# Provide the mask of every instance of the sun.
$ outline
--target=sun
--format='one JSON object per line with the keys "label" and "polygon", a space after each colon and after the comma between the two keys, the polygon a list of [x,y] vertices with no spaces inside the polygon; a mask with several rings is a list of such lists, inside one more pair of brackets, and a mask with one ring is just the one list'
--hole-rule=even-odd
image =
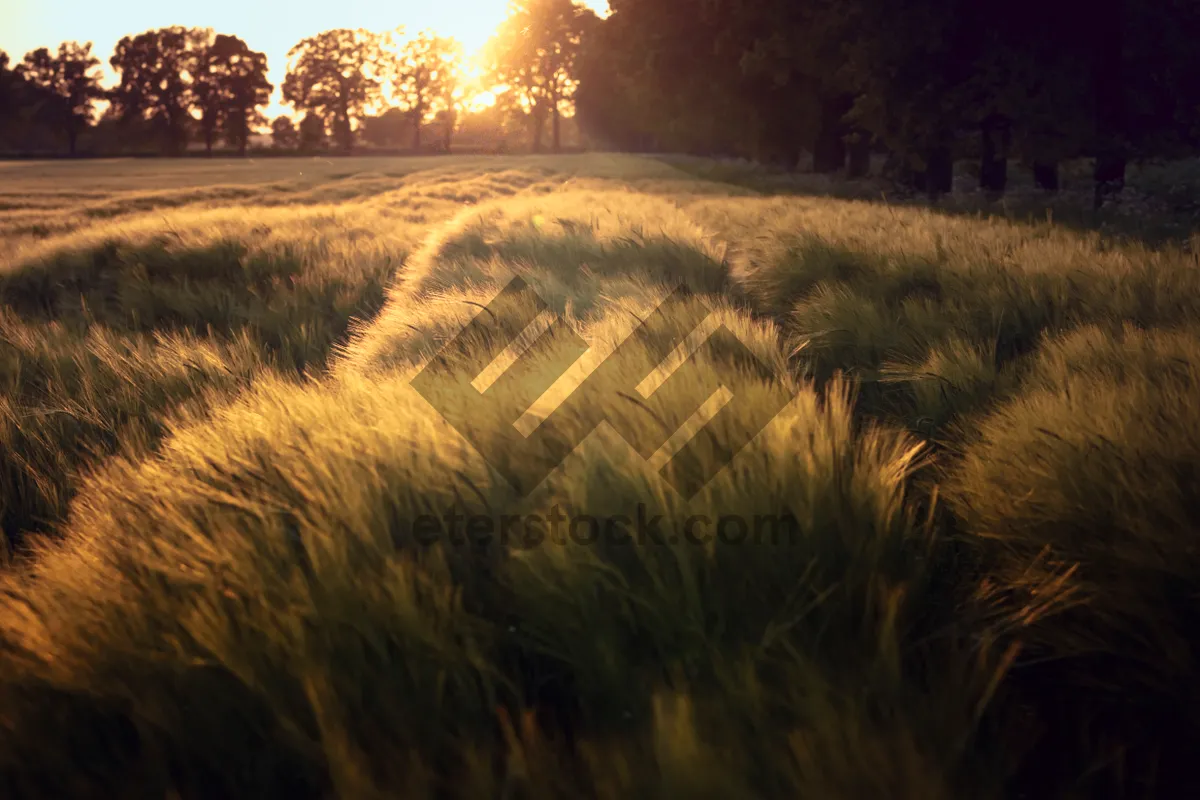
{"label": "sun", "polygon": [[472,96],[470,100],[465,104],[466,110],[473,112],[477,112],[491,107],[495,105],[497,101],[497,93],[492,90],[484,90]]}

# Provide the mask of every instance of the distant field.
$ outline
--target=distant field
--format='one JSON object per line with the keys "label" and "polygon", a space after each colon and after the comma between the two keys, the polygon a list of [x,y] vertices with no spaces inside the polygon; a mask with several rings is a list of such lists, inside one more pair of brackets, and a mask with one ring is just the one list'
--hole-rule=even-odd
{"label": "distant field", "polygon": [[[967,198],[934,210],[889,199],[881,188],[772,175],[746,165],[596,154],[567,157],[0,162],[0,712],[0,795],[7,797],[586,797],[1039,798],[1185,796],[1200,790],[1190,756],[1200,744],[1200,693],[1194,680],[1200,633],[1200,258],[1196,237],[1136,236],[1137,215],[1098,231],[1054,205],[996,209]],[[783,390],[793,400],[690,501],[670,487],[657,447],[638,454],[628,440],[664,442],[719,385],[733,397],[711,429],[735,440]],[[661,540],[418,538],[418,519],[464,516],[660,519]],[[529,494],[519,494],[494,467],[528,468],[501,432],[536,401],[547,442],[582,445]],[[621,356],[620,381],[658,374],[662,388],[556,406],[681,284],[689,295]],[[515,338],[530,349],[473,407],[467,387]],[[690,537],[730,518],[789,521],[784,535]],[[688,354],[675,349],[697,323],[732,333]],[[706,475],[725,462],[701,434],[689,467]],[[540,312],[526,296],[492,303],[517,275],[547,304]],[[491,466],[468,441],[496,445]]]}

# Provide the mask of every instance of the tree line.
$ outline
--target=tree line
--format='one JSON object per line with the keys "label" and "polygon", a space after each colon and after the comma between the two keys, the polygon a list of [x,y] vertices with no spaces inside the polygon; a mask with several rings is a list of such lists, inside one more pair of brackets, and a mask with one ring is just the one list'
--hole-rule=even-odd
{"label": "tree line", "polygon": [[[209,153],[219,140],[245,154],[252,133],[267,123],[262,111],[275,87],[267,80],[267,58],[235,36],[175,26],[121,38],[108,62],[120,79],[113,89],[101,88],[100,60],[92,53],[92,44],[64,43],[54,53],[45,48],[29,52],[18,65],[0,51],[0,140],[11,144],[57,138],[74,156],[80,134],[93,124],[98,103],[109,104],[99,122],[136,137],[153,141],[164,155],[179,155],[191,141],[201,142]],[[330,134],[343,149],[351,149],[353,128],[363,122],[370,105],[384,103],[384,89],[403,119],[415,122],[415,147],[420,148],[420,122],[455,105],[460,47],[452,40],[423,33],[408,42],[397,42],[401,30],[380,34],[359,30],[331,30],[301,41],[289,52],[290,66],[282,88],[284,100],[304,115],[297,126],[286,116],[271,123],[275,141],[284,146],[321,145]]]}
{"label": "tree line", "polygon": [[191,136],[197,136],[210,152],[218,138],[245,154],[252,130],[263,121],[259,108],[268,102],[273,87],[266,79],[266,58],[237,37],[215,33],[211,30],[170,27],[120,39],[109,62],[120,78],[118,86],[107,90],[101,87],[100,62],[90,43],[65,42],[55,52],[43,47],[26,54],[22,62],[11,65],[8,55],[0,51],[0,141],[44,145],[47,138],[63,141],[69,154],[75,155],[80,135],[92,127],[97,103],[108,102],[108,119],[156,136],[166,154],[179,154]]}
{"label": "tree line", "polygon": [[[267,58],[238,37],[203,29],[172,26],[121,38],[108,62],[119,78],[115,88],[101,88],[100,60],[92,51],[92,43],[66,42],[53,51],[43,48],[28,53],[18,64],[0,50],[0,149],[45,151],[52,141],[74,156],[81,133],[100,128],[125,141],[152,142],[163,155],[180,155],[191,142],[201,142],[209,154],[219,141],[245,154],[252,133],[268,123],[262,112],[275,88],[267,79]],[[426,146],[422,133],[432,124],[439,132],[437,147],[448,150],[467,100],[461,44],[426,31],[405,39],[403,27],[383,32],[354,29],[329,30],[300,41],[288,52],[288,71],[281,88],[283,100],[295,109],[298,119],[282,115],[269,123],[272,139],[278,147],[316,149],[330,144],[348,153],[359,139],[377,146],[407,145],[418,151]],[[516,124],[526,129],[534,150],[542,150],[548,136],[555,151],[562,147],[562,118],[570,113],[575,58],[581,48],[584,24],[596,15],[568,0],[531,0],[514,4],[509,17],[483,53],[488,81],[496,96],[496,109],[477,115],[499,129]]]}
{"label": "tree line", "polygon": [[[1062,161],[1093,158],[1097,204],[1121,187],[1128,162],[1195,152],[1200,136],[1200,7],[1194,0],[1012,0],[1004,4],[975,0],[614,0],[605,19],[572,0],[518,0],[481,55],[486,82],[496,95],[495,124],[519,126],[534,150],[561,148],[564,119],[570,116],[592,140],[616,149],[745,157],[795,168],[810,156],[813,170],[862,176],[875,153],[886,153],[889,175],[931,195],[950,190],[954,160],[976,159],[981,189],[1003,193],[1011,159],[1027,164],[1041,189],[1057,190]],[[121,78],[117,88],[101,91],[91,46],[66,43],[55,52],[35,50],[14,66],[0,53],[0,134],[21,124],[54,130],[72,153],[99,100],[110,102],[105,119],[149,129],[165,153],[178,153],[192,136],[210,148],[218,137],[244,152],[250,130],[265,123],[260,112],[274,88],[266,81],[266,58],[233,36],[175,26],[123,38],[109,62]],[[423,130],[435,126],[441,148],[448,148],[465,110],[461,46],[427,32],[403,41],[401,28],[391,32],[339,29],[308,37],[292,48],[282,94],[301,119],[279,118],[270,125],[274,141],[284,147],[317,147],[327,139],[348,152],[356,141],[423,148]]]}
{"label": "tree line", "polygon": [[982,190],[1004,192],[1010,158],[1027,163],[1041,189],[1057,190],[1060,164],[1067,159],[1094,158],[1097,204],[1121,187],[1129,161],[1197,152],[1200,131],[1200,4],[1193,0],[1008,0],[907,0],[610,0],[612,13],[595,28],[580,63],[578,101],[581,124],[621,148],[742,156],[794,166],[806,152],[815,171],[863,175],[873,152],[888,152],[889,172],[915,188],[936,194],[950,190],[954,159],[977,159]]}

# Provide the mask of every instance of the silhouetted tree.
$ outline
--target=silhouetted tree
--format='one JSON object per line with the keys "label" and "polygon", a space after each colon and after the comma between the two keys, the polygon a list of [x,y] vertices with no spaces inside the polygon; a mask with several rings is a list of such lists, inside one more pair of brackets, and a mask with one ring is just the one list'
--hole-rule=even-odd
{"label": "silhouetted tree", "polygon": [[614,148],[635,151],[650,151],[656,149],[655,123],[644,111],[635,95],[635,87],[639,85],[639,69],[622,39],[624,18],[617,19],[614,15],[591,29],[583,39],[576,67],[578,83],[575,99],[577,119],[588,136]]}
{"label": "silhouetted tree", "polygon": [[[1032,167],[1039,186],[1057,187],[1057,163],[1066,158],[1096,157],[1098,197],[1119,186],[1127,160],[1193,151],[1200,135],[1200,83],[1186,77],[1200,73],[1200,4],[1186,0],[1161,0],[1153,4],[1106,0],[1098,7],[1078,0],[1012,0],[1000,14],[995,6],[965,0],[721,0],[610,0],[611,14],[584,38],[577,67],[579,115],[588,132],[623,148],[680,150],[703,155],[735,154],[795,164],[804,149],[812,153],[815,170],[864,174],[873,147],[887,147],[896,176],[935,195],[950,189],[954,158],[978,157],[981,188],[996,196],[1006,188],[1009,157],[1016,155]],[[511,82],[520,88],[528,76],[518,73]]]}
{"label": "silhouetted tree", "polygon": [[25,80],[20,73],[12,69],[10,56],[4,51],[0,49],[0,146],[7,146],[16,137],[20,124],[18,118],[24,106]]}
{"label": "silhouetted tree", "polygon": [[1124,187],[1125,173],[1131,145],[1126,128],[1126,94],[1124,28],[1128,24],[1124,0],[1097,0],[1087,28],[1093,43],[1090,66],[1095,103],[1095,123],[1096,127],[1094,180],[1095,186],[1094,203],[1099,209],[1108,197],[1119,192]]}
{"label": "silhouetted tree", "polygon": [[576,84],[576,65],[585,33],[597,21],[594,12],[573,0],[515,0],[509,15],[486,49],[489,75],[493,82],[506,88],[505,106],[528,117],[535,149],[541,149],[546,121],[550,122],[554,152],[561,150],[561,119],[564,112],[571,110]]}
{"label": "silhouetted tree", "polygon": [[91,53],[92,43],[65,42],[60,44],[55,54],[44,47],[26,54],[21,71],[32,84],[44,90],[44,102],[40,110],[43,119],[66,138],[69,155],[75,156],[79,134],[90,124],[96,101],[105,95],[100,86],[99,60]]}
{"label": "silhouetted tree", "polygon": [[149,121],[157,133],[167,154],[178,154],[184,149],[188,136],[189,107],[191,103],[187,71],[191,62],[190,46],[195,37],[189,29],[176,26],[149,31],[120,39],[109,63],[120,76],[120,84],[109,94],[112,101],[125,120],[143,119]]}
{"label": "silhouetted tree", "polygon": [[727,61],[736,61],[743,77],[731,90],[747,94],[762,111],[758,116],[758,148],[778,153],[793,165],[806,145],[813,156],[813,169],[819,172],[836,172],[846,166],[848,154],[846,139],[851,131],[847,118],[855,99],[855,82],[844,51],[852,37],[859,35],[860,9],[856,2],[836,2],[832,0],[760,0],[751,3],[740,0],[716,0],[716,8],[728,22],[716,25]]}
{"label": "silhouetted tree", "polygon": [[360,29],[335,29],[303,40],[289,51],[289,68],[283,86],[283,98],[295,108],[331,120],[335,138],[342,149],[349,153],[353,143],[353,122],[365,117],[367,107],[380,98],[381,83],[379,77],[384,58],[383,51],[384,38],[379,34]]}
{"label": "silhouetted tree", "polygon": [[366,117],[362,124],[362,137],[371,144],[378,147],[392,147],[397,145],[410,133],[411,123],[411,115],[402,109],[393,107],[388,109],[379,115]]}
{"label": "silhouetted tree", "polygon": [[326,146],[327,138],[327,128],[325,120],[321,115],[311,111],[303,117],[298,127],[299,148],[304,151],[310,151],[322,149]]}
{"label": "silhouetted tree", "polygon": [[0,111],[11,111],[15,93],[14,86],[19,78],[10,67],[11,59],[6,51],[0,49]]}
{"label": "silhouetted tree", "polygon": [[190,80],[188,85],[190,109],[199,114],[198,126],[206,152],[210,157],[222,123],[223,107],[221,95],[221,78],[211,50],[216,35],[211,28],[188,30],[188,59],[187,70]]}
{"label": "silhouetted tree", "polygon": [[388,71],[391,94],[408,114],[412,128],[412,145],[414,150],[421,150],[421,129],[436,113],[452,104],[460,79],[459,73],[462,56],[462,45],[452,38],[438,37],[424,30],[415,38],[405,43],[391,63]]}
{"label": "silhouetted tree", "polygon": [[1089,52],[1080,62],[1090,73],[1094,111],[1094,139],[1089,149],[1094,158],[1094,200],[1097,208],[1124,187],[1126,164],[1135,159],[1177,155],[1197,147],[1196,124],[1200,116],[1200,87],[1195,77],[1200,74],[1200,6],[1188,0],[1163,0],[1153,3],[1141,3],[1130,0],[1100,0],[1087,6],[1087,16],[1080,15],[1076,35]]}
{"label": "silhouetted tree", "polygon": [[271,134],[274,147],[282,149],[292,149],[298,146],[299,140],[295,124],[289,116],[279,115],[271,123]]}
{"label": "silhouetted tree", "polygon": [[223,67],[224,79],[224,119],[223,134],[226,141],[244,155],[248,144],[251,128],[266,123],[266,118],[260,109],[269,103],[274,86],[267,80],[267,59],[264,53],[251,50],[244,42],[236,37],[219,37],[214,46],[218,63]]}
{"label": "silhouetted tree", "polygon": [[267,62],[265,54],[251,50],[239,37],[220,34],[195,43],[192,94],[196,109],[201,113],[201,123],[206,149],[210,154],[218,133],[243,156],[247,148],[251,127],[266,122],[259,108],[268,103],[273,86],[266,78]]}
{"label": "silhouetted tree", "polygon": [[36,135],[39,122],[37,111],[48,101],[47,92],[29,81],[20,65],[12,67],[8,54],[0,50],[0,146],[17,150],[26,149]]}
{"label": "silhouetted tree", "polygon": [[442,152],[449,153],[451,149],[454,134],[457,128],[460,102],[457,98],[451,97],[447,105],[436,113],[434,121],[441,135],[440,146]]}
{"label": "silhouetted tree", "polygon": [[971,0],[917,0],[901,7],[887,0],[856,0],[860,11],[855,24],[860,34],[849,43],[850,83],[857,94],[852,116],[857,123],[874,134],[894,153],[901,180],[934,196],[950,191],[957,137],[964,124],[971,77],[980,53],[973,35],[978,22],[970,11]]}
{"label": "silhouetted tree", "polygon": [[576,98],[582,124],[610,141],[631,143],[637,149],[680,151],[705,156],[750,155],[773,160],[794,161],[800,137],[770,136],[766,132],[783,111],[788,121],[806,117],[804,110],[796,108],[796,93],[775,86],[773,77],[750,81],[744,71],[747,21],[731,14],[732,4],[726,0],[698,3],[688,0],[610,0],[611,14],[601,23],[593,24],[584,39],[577,70],[581,79]]}

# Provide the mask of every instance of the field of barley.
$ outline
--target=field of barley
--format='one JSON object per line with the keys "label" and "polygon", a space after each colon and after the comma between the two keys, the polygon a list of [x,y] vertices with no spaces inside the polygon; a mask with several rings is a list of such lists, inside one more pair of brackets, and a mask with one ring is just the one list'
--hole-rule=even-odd
{"label": "field of barley", "polygon": [[[1191,757],[1200,740],[1200,237],[1143,237],[1066,221],[1063,213],[925,206],[760,175],[745,165],[589,153],[581,156],[46,162],[0,163],[0,797],[484,797],[1125,798],[1190,796],[1200,788]],[[418,518],[461,516],[658,517],[663,537],[651,540],[416,536]],[[706,483],[692,496],[673,485],[668,442],[718,386],[728,402],[702,419],[718,441],[751,440],[741,449],[678,442]],[[689,521],[790,519],[793,535],[693,538]],[[516,487],[508,476],[527,468],[526,434],[565,456],[544,481]],[[606,374],[630,391],[568,403],[575,388],[619,360]],[[516,276],[537,294],[501,294]],[[484,404],[472,387],[493,369]]]}

